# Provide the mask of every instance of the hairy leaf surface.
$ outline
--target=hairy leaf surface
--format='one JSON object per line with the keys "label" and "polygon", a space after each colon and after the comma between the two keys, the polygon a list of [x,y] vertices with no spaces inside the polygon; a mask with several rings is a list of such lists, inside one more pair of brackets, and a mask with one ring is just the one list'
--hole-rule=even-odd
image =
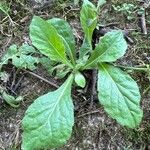
{"label": "hairy leaf surface", "polygon": [[40,18],[41,17],[34,16],[31,23],[30,28],[30,37],[32,41],[32,44],[43,54],[47,56],[52,60],[65,63],[66,64],[70,66],[70,64],[67,59],[66,56],[65,51],[65,47],[64,42],[62,36],[60,36],[55,28],[46,21]]}
{"label": "hairy leaf surface", "polygon": [[87,62],[87,63],[84,68],[87,68],[95,66],[98,62],[112,62],[116,61],[116,60],[124,55],[127,48],[127,44],[123,36],[123,33],[121,31],[113,30],[115,31],[108,32],[105,36],[101,38],[95,49],[91,55],[91,56]]}
{"label": "hairy leaf surface", "polygon": [[133,128],[137,127],[141,121],[143,115],[142,110],[141,110],[139,105],[140,101],[140,95],[138,87],[136,83],[129,75],[118,68],[107,64],[101,64],[99,65],[98,82],[98,86],[97,84],[98,91],[98,95],[100,103],[104,106],[105,111],[113,118],[117,120],[120,124],[128,127]]}
{"label": "hairy leaf surface", "polygon": [[70,75],[70,76],[66,81],[60,88],[53,92],[50,92],[36,99],[34,103],[29,107],[23,120],[23,127],[24,131],[23,135],[23,139],[22,150],[26,150],[48,149],[58,147],[65,143],[70,138],[74,121],[74,115],[73,104],[71,96],[71,87],[73,79],[73,75]]}
{"label": "hairy leaf surface", "polygon": [[69,24],[65,20],[57,18],[53,18],[49,20],[48,19],[48,23],[49,23],[57,30],[58,34],[62,36],[64,41],[64,44],[66,48],[66,52],[72,61],[73,61],[74,63],[76,54],[75,51],[75,40],[72,29],[71,28]]}

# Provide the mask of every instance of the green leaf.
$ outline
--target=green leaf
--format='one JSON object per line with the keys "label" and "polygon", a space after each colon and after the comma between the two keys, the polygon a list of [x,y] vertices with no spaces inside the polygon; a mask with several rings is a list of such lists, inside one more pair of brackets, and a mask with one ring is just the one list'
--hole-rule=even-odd
{"label": "green leaf", "polygon": [[109,32],[103,37],[101,39],[97,45],[95,49],[91,55],[91,56],[87,62],[87,63],[84,67],[84,69],[91,67],[93,67],[99,62],[113,62],[117,60],[118,58],[122,57],[125,53],[127,48],[127,44],[125,40],[122,32],[120,31],[115,30],[110,32]]}
{"label": "green leaf", "polygon": [[70,137],[72,132],[72,128],[74,123],[74,109],[72,100],[71,95],[71,87],[73,79],[73,75],[70,75],[70,76],[60,88],[53,92],[50,92],[36,99],[34,102],[28,109],[23,120],[23,138],[22,149],[24,150],[45,149],[49,149],[61,146],[61,145],[66,143],[66,142]]}
{"label": "green leaf", "polygon": [[48,24],[49,22],[57,31],[59,35],[61,35],[64,41],[65,49],[66,47],[66,52],[69,57],[72,61],[74,64],[75,62],[76,57],[75,46],[75,39],[73,33],[73,32],[70,26],[65,20],[57,18],[53,18],[53,19],[48,20]]}
{"label": "green leaf", "polygon": [[8,60],[14,58],[12,57],[16,56],[17,52],[18,52],[17,47],[15,44],[13,45],[11,45],[8,49],[7,53],[2,57],[0,64],[0,71],[2,67],[2,66],[8,63]]}
{"label": "green leaf", "polygon": [[[88,53],[92,48],[92,43],[91,45],[92,39],[92,37],[94,29],[96,28],[98,15],[97,14],[97,10],[95,6],[89,1],[88,0],[84,0],[83,3],[82,8],[80,12],[80,20],[82,28],[85,34],[85,36],[82,48],[81,47],[80,53],[82,53],[82,54],[79,55],[83,55],[82,56],[79,57],[81,58],[84,54],[83,54],[84,52],[86,53]],[[85,46],[90,50],[86,52],[87,51],[84,48]],[[84,50],[84,51],[83,53],[82,51]]]}
{"label": "green leaf", "polygon": [[54,61],[53,61],[46,57],[43,57],[39,58],[39,60],[40,64],[44,67],[49,74],[52,75],[53,71],[54,71],[54,67],[57,63]]}
{"label": "green leaf", "polygon": [[9,6],[8,6],[6,1],[2,0],[0,3],[0,10],[8,16],[9,16],[9,12],[10,10]]}
{"label": "green leaf", "polygon": [[22,69],[25,68],[23,69],[28,69],[32,70],[36,69],[35,63],[36,65],[39,61],[38,62],[38,58],[36,58],[30,55],[26,55],[20,54],[19,56],[15,56],[12,60],[12,64],[18,68]]}
{"label": "green leaf", "polygon": [[78,71],[75,75],[75,81],[77,85],[83,88],[85,87],[86,81],[84,76],[79,72]]}
{"label": "green leaf", "polygon": [[63,64],[61,64],[56,66],[55,65],[54,69],[56,72],[55,78],[62,79],[63,78],[71,71],[70,68],[67,67]]}
{"label": "green leaf", "polygon": [[68,66],[72,67],[72,66],[68,60],[67,60],[65,52],[65,47],[63,38],[58,33],[55,28],[46,21],[40,18],[41,17],[34,16],[31,23],[30,28],[30,37],[32,41],[32,44],[43,54],[47,56],[52,60],[56,61],[61,62],[68,65]]}
{"label": "green leaf", "polygon": [[82,59],[83,59],[83,57],[87,56],[87,55],[91,50],[92,52],[92,48],[91,43],[88,42],[87,38],[84,38],[84,40],[80,49],[79,54],[79,58]]}
{"label": "green leaf", "polygon": [[23,97],[22,96],[18,96],[16,99],[15,97],[8,94],[4,91],[2,93],[2,98],[11,106],[15,108],[19,107],[19,103],[23,100]]}
{"label": "green leaf", "polygon": [[36,51],[34,47],[24,43],[23,42],[22,46],[19,47],[20,54],[21,53],[23,54],[36,53]]}
{"label": "green leaf", "polygon": [[116,119],[119,124],[132,128],[138,127],[141,121],[143,114],[142,110],[141,110],[139,105],[141,96],[140,97],[139,89],[136,83],[128,74],[124,72],[120,69],[116,67],[112,66],[108,64],[101,64],[99,65],[98,82],[98,95],[100,103],[104,106],[105,111],[114,119]]}
{"label": "green leaf", "polygon": [[81,25],[86,36],[89,42],[91,42],[93,32],[96,27],[97,23],[97,10],[95,6],[89,1],[88,0],[84,0],[83,3],[82,8],[80,13],[80,17]]}
{"label": "green leaf", "polygon": [[27,69],[33,70],[36,69],[35,63],[36,65],[39,61],[38,62],[38,58],[32,56],[31,54],[35,53],[36,52],[34,48],[33,47],[28,45],[29,44],[24,44],[19,48],[18,49],[16,45],[14,45],[10,46],[7,52],[2,58],[0,64],[0,70],[4,64],[8,64],[8,61],[11,60],[12,60],[12,64],[16,66],[17,68],[24,69],[22,68]]}

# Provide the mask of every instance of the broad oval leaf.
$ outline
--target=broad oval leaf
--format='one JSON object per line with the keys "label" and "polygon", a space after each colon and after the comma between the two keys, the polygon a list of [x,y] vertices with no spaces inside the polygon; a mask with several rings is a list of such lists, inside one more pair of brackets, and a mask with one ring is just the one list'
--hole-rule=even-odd
{"label": "broad oval leaf", "polygon": [[116,119],[119,124],[132,128],[136,127],[140,124],[143,114],[142,110],[141,110],[139,105],[140,101],[140,95],[138,87],[136,83],[128,74],[124,72],[120,69],[116,67],[112,66],[108,64],[99,64],[98,83],[97,87],[98,91],[98,95],[100,103],[104,106],[105,111],[114,119]]}
{"label": "broad oval leaf", "polygon": [[58,34],[62,36],[64,41],[64,44],[66,48],[66,52],[70,58],[73,62],[74,64],[76,54],[75,49],[75,38],[73,34],[73,32],[69,24],[65,20],[57,18],[51,18],[53,19],[49,19],[48,22],[49,23],[57,30]]}
{"label": "broad oval leaf", "polygon": [[46,21],[40,18],[41,17],[34,16],[31,23],[30,28],[30,37],[32,41],[32,44],[43,54],[47,56],[52,60],[65,63],[66,64],[70,66],[70,64],[67,59],[66,56],[65,52],[65,48],[64,43],[62,38],[58,33],[55,28]]}
{"label": "broad oval leaf", "polygon": [[125,53],[127,48],[127,44],[124,38],[122,31],[115,30],[110,32],[109,32],[105,34],[105,36],[101,38],[95,49],[91,55],[91,56],[87,62],[84,68],[89,68],[94,66],[99,62],[113,62],[117,60],[118,58],[122,57]]}
{"label": "broad oval leaf", "polygon": [[25,116],[22,123],[24,132],[23,133],[23,137],[22,150],[26,150],[48,149],[58,147],[66,143],[66,142],[70,137],[72,132],[72,128],[74,123],[74,109],[72,100],[71,95],[71,87],[73,79],[73,75],[70,75],[70,76],[60,88],[53,92],[50,92],[36,99],[33,104],[31,104],[26,112]]}
{"label": "broad oval leaf", "polygon": [[77,85],[83,88],[85,87],[86,83],[85,77],[79,72],[78,71],[75,75],[75,81]]}

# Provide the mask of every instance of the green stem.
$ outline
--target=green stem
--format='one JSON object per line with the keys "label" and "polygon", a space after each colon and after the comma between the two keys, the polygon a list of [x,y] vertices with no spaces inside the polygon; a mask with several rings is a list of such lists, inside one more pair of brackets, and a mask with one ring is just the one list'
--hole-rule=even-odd
{"label": "green stem", "polygon": [[147,66],[147,68],[143,66],[141,67],[128,67],[120,65],[113,65],[119,67],[120,68],[127,69],[125,70],[130,70],[141,71],[148,72],[149,68]]}
{"label": "green stem", "polygon": [[150,90],[150,86],[149,86],[144,90],[143,95],[146,95]]}

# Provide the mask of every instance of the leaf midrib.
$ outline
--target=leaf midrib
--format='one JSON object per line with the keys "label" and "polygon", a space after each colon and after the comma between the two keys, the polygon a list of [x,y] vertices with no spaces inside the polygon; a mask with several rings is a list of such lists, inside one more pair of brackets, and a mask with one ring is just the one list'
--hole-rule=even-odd
{"label": "leaf midrib", "polygon": [[[110,47],[108,48],[100,55],[95,59],[92,61],[87,63],[87,64],[84,68],[84,69],[88,68],[91,64],[93,64],[101,57],[108,51],[112,48]],[[117,40],[116,36],[114,41],[113,39],[110,41],[113,41],[111,45],[115,45],[113,44],[116,43],[116,38]],[[95,50],[95,51],[92,52],[95,53],[99,50]],[[91,58],[90,56],[89,60]],[[103,38],[104,38],[104,37],[103,36]],[[110,42],[109,41],[109,43],[110,43]],[[91,56],[92,56],[92,55],[91,54]]]}
{"label": "leaf midrib", "polygon": [[[50,123],[49,120],[53,113],[57,107],[57,106],[61,100],[61,97],[64,95],[65,91],[66,89],[67,91],[68,86],[70,83],[72,79],[72,76],[74,75],[70,75],[70,77],[69,77],[65,87],[64,88],[62,92],[58,98],[58,99],[54,106],[53,105],[53,109],[50,113],[48,117],[46,122],[42,125],[38,127],[35,129],[34,130],[40,129],[41,128],[47,124],[48,123],[49,124]],[[50,124],[50,126],[51,126],[51,125]]]}
{"label": "leaf midrib", "polygon": [[[121,91],[114,79],[112,77],[107,70],[102,64],[100,64],[105,71],[108,75],[112,81],[116,86],[119,92],[124,100],[125,103],[133,119],[136,125],[136,121],[132,113],[131,113],[129,108],[130,108],[128,105],[128,104],[125,99],[122,95]],[[126,97],[126,96],[125,95],[125,97]]]}
{"label": "leaf midrib", "polygon": [[[51,45],[55,52],[58,54],[58,57],[60,57],[62,60],[63,63],[68,64],[70,66],[70,63],[67,60],[65,56],[65,55],[64,56],[63,58],[62,56],[59,52],[55,47],[52,42],[50,42],[49,38],[48,38],[49,36],[46,35],[45,33],[45,31],[43,31],[43,28],[41,29],[44,34],[44,36],[49,44],[49,45]],[[56,32],[56,35],[61,38],[61,36]],[[65,54],[65,48],[63,44],[64,54]],[[55,28],[53,26],[51,28],[53,28],[52,30],[55,30]],[[51,25],[46,22],[48,24],[49,27]],[[37,27],[37,25],[33,25],[34,26]],[[61,44],[63,43],[63,42]],[[33,32],[34,33],[34,32]],[[36,46],[36,45],[35,45]],[[65,57],[65,58],[64,57]]]}

